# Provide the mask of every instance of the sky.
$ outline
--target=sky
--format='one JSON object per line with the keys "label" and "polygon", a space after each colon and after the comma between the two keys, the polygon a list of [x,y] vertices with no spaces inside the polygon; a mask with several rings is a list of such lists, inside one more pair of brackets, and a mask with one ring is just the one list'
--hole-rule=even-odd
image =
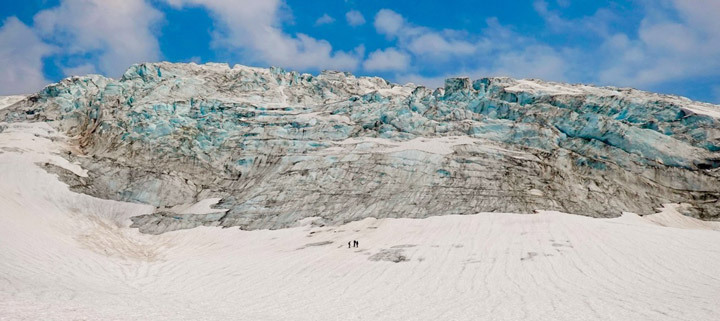
{"label": "sky", "polygon": [[500,76],[627,87],[685,96],[697,100],[720,104],[720,0],[640,0],[616,1],[566,0],[488,1],[452,0],[446,1],[398,0],[24,0],[0,2],[0,95],[31,93],[69,76],[94,73],[117,78],[132,64],[159,61],[204,63],[219,62],[265,67],[272,66],[312,73],[328,69],[347,71],[357,75],[380,76],[397,83],[411,82],[432,87],[442,86],[446,77],[465,76],[473,78]]}

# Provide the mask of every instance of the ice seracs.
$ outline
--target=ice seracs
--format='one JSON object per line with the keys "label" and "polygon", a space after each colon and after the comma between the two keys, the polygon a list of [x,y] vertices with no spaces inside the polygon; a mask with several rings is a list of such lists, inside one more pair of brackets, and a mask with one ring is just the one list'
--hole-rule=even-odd
{"label": "ice seracs", "polygon": [[[340,224],[369,217],[427,217],[437,215],[488,212],[530,213],[536,210],[553,210],[602,217],[617,217],[623,212],[649,214],[665,203],[689,203],[682,212],[696,218],[711,220],[720,218],[720,120],[716,116],[720,107],[671,96],[654,94],[636,90],[500,78],[449,78],[443,88],[431,89],[410,84],[398,85],[376,77],[357,77],[347,73],[330,71],[312,75],[272,68],[267,69],[241,66],[156,63],[131,66],[120,80],[94,76],[68,78],[0,111],[0,120],[7,122],[44,122],[75,139],[78,149],[66,157],[88,169],[88,178],[80,177],[50,164],[45,169],[60,176],[73,190],[103,198],[154,205],[155,213],[133,218],[134,226],[149,234],[200,226],[238,226],[249,229],[290,227],[306,217],[319,217],[327,224]],[[189,213],[178,216],[168,209],[217,197],[224,213]]]}

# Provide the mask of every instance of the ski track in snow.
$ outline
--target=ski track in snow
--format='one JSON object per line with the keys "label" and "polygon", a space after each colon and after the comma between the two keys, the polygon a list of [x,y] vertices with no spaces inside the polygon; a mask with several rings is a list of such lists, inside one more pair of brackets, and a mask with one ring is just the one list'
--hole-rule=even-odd
{"label": "ski track in snow", "polygon": [[[246,231],[204,227],[152,236],[128,228],[130,217],[154,210],[149,206],[103,200],[75,193],[35,164],[50,161],[82,175],[82,169],[56,155],[64,149],[64,139],[45,124],[9,124],[0,137],[0,320],[462,320],[717,320],[720,316],[720,224],[683,217],[669,204],[659,214],[643,217],[628,213],[617,219],[601,219],[551,212],[528,215],[491,213],[474,215],[433,217],[426,219],[368,219],[339,226],[315,226],[307,219],[302,226],[281,230]],[[369,260],[377,252],[403,255],[406,261]],[[348,240],[360,240],[360,248],[347,249]],[[208,200],[195,206],[208,208]]]}

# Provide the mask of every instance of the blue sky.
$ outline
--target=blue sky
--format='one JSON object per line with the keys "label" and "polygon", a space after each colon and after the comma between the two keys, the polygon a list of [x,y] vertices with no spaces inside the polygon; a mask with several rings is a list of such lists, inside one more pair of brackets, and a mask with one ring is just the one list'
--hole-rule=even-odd
{"label": "blue sky", "polygon": [[330,0],[326,1],[272,0],[26,0],[0,2],[0,94],[30,93],[67,76],[92,73],[118,77],[130,64],[149,61],[196,62],[223,62],[259,66],[279,66],[288,69],[314,73],[324,69],[344,70],[360,75],[377,75],[399,83],[411,82],[440,87],[444,78],[454,76],[505,76],[620,86],[681,95],[720,104],[720,0],[658,0],[602,1],[542,0],[514,1]]}

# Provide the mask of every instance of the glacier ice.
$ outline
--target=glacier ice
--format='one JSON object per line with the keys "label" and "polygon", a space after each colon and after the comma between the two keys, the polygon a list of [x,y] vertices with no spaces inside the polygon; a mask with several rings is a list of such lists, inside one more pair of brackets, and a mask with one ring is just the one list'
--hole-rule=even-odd
{"label": "glacier ice", "polygon": [[[45,121],[76,139],[80,150],[68,156],[88,170],[87,179],[48,165],[47,170],[59,174],[73,189],[104,198],[153,204],[158,212],[135,218],[135,225],[145,232],[154,233],[203,225],[238,226],[247,229],[288,227],[304,217],[320,217],[330,225],[370,217],[417,217],[497,211],[508,212],[554,210],[601,217],[617,216],[622,212],[651,213],[663,203],[684,202],[694,205],[685,214],[705,219],[720,219],[720,107],[676,97],[623,88],[576,85],[505,78],[449,78],[443,88],[431,89],[411,84],[397,85],[376,77],[356,77],[348,73],[327,71],[316,76],[273,68],[267,69],[242,66],[151,63],[131,66],[119,80],[95,75],[68,78],[0,111],[0,122]],[[176,215],[167,208],[212,197],[223,198],[218,207],[229,209],[225,214]]]}

